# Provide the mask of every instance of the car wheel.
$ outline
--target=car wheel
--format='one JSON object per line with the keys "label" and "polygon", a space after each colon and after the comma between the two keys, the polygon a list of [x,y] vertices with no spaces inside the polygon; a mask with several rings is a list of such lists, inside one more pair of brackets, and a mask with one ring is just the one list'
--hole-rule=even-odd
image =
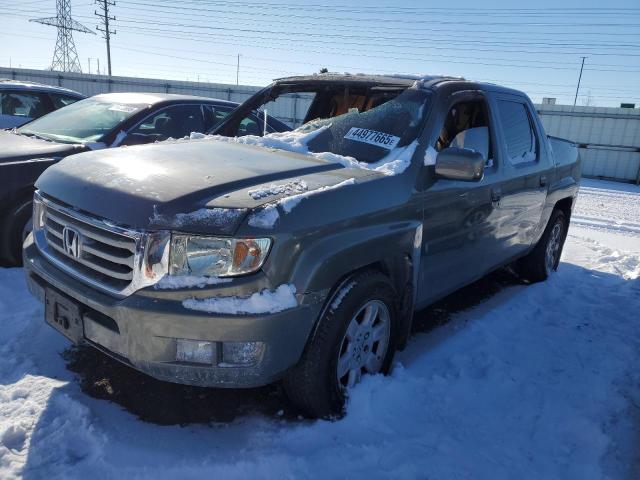
{"label": "car wheel", "polygon": [[344,283],[330,300],[328,306],[320,319],[315,333],[306,348],[300,361],[284,378],[284,388],[292,402],[309,416],[325,418],[340,415],[349,392],[365,374],[388,373],[396,349],[397,297],[388,278],[379,272],[367,271],[356,275]]}
{"label": "car wheel", "polygon": [[562,252],[563,246],[567,235],[568,223],[566,215],[560,210],[554,210],[542,236],[532,251],[525,257],[518,262],[518,273],[525,279],[532,282],[544,281],[557,270]]}
{"label": "car wheel", "polygon": [[7,230],[4,239],[5,244],[3,250],[8,253],[8,266],[18,266],[22,265],[22,246],[25,239],[31,231],[32,225],[32,202],[29,200],[19,205],[13,212],[7,220],[6,225]]}

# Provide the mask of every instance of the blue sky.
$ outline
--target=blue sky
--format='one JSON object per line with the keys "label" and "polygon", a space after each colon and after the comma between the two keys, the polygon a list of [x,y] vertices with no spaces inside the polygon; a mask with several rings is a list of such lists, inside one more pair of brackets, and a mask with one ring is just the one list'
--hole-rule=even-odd
{"label": "blue sky", "polygon": [[[557,97],[559,102],[572,104],[582,56],[587,56],[578,105],[616,106],[625,101],[640,103],[640,3],[628,0],[606,4],[594,1],[539,1],[534,4],[497,0],[480,3],[468,0],[446,2],[356,2],[328,0],[222,0],[213,2],[206,0],[118,0],[111,13],[117,17],[112,26],[118,31],[112,40],[113,75],[236,83],[236,59],[240,53],[240,84],[263,85],[280,76],[313,72],[325,66],[332,71],[387,73],[442,73],[503,84],[526,91],[536,102],[544,96]],[[56,36],[56,28],[28,22],[29,18],[55,16],[55,0],[0,0],[0,65],[29,68],[47,68],[51,62]],[[83,70],[88,71],[89,56],[93,73],[99,57],[101,71],[106,67],[106,48],[100,35],[73,34]],[[71,0],[73,17],[91,29],[96,29],[95,4],[88,0]]]}

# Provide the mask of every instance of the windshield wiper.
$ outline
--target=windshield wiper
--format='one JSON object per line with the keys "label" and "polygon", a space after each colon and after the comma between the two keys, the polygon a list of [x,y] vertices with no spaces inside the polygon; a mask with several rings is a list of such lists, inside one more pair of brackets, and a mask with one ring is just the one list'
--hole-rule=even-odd
{"label": "windshield wiper", "polygon": [[54,141],[49,137],[47,137],[37,133],[31,132],[27,133],[23,132],[15,132],[19,135],[30,137],[34,137],[47,141]]}

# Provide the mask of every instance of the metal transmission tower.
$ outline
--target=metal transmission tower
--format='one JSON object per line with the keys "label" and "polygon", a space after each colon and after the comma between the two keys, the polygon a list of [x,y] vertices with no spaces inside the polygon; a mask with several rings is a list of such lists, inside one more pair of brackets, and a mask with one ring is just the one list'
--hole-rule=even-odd
{"label": "metal transmission tower", "polygon": [[96,4],[101,8],[101,12],[95,11],[95,15],[99,17],[102,22],[102,26],[96,26],[97,30],[103,33],[103,37],[106,41],[107,51],[108,74],[110,77],[112,73],[111,66],[110,41],[110,36],[116,34],[116,30],[110,30],[108,22],[116,20],[115,16],[109,16],[109,7],[116,5],[115,1],[105,0],[96,0]]}
{"label": "metal transmission tower", "polygon": [[57,13],[56,17],[32,19],[30,21],[52,26],[56,26],[58,30],[56,44],[51,69],[66,72],[74,72],[81,73],[81,68],[77,52],[72,35],[72,31],[78,31],[84,33],[96,34],[94,32],[73,19],[72,20],[70,0],[56,0],[56,7]]}

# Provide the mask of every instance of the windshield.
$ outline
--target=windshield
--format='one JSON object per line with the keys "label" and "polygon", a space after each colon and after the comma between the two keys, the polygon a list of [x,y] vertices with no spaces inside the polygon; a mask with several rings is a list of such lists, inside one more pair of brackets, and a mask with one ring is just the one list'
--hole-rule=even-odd
{"label": "windshield", "polygon": [[75,103],[50,113],[22,127],[17,129],[17,133],[23,135],[32,135],[63,142],[76,143],[99,141],[105,135],[134,114],[147,106],[146,104],[130,104],[109,102],[90,98]]}
{"label": "windshield", "polygon": [[318,153],[329,152],[347,157],[354,157],[358,162],[373,163],[383,159],[394,149],[408,145],[416,139],[419,134],[428,98],[426,91],[411,88],[378,106],[362,112],[357,108],[350,108],[347,113],[331,118],[310,121],[296,130],[303,132],[311,132],[322,127],[326,127],[306,144],[309,151]]}

